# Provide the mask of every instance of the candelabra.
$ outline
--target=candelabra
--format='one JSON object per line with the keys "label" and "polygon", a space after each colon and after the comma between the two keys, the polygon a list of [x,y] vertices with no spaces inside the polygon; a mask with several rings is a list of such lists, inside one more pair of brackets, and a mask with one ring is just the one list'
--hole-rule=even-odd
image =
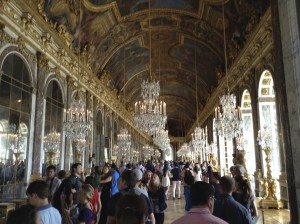
{"label": "candelabra", "polygon": [[79,139],[81,140],[77,140],[73,142],[74,144],[75,149],[76,153],[76,161],[80,163],[82,163],[82,157],[84,150],[86,146],[86,140],[84,139]]}
{"label": "candelabra", "polygon": [[277,208],[275,209],[283,208],[283,204],[282,201],[277,199],[276,181],[272,176],[270,161],[271,161],[270,156],[271,151],[272,151],[270,147],[271,143],[271,134],[269,131],[267,126],[264,126],[263,129],[258,131],[258,135],[257,140],[262,149],[265,153],[266,157],[265,159],[267,168],[267,176],[261,183],[263,186],[264,191],[264,195],[263,199],[259,202],[260,207],[265,208]]}
{"label": "candelabra", "polygon": [[57,153],[58,152],[60,147],[61,137],[60,133],[56,132],[56,131],[54,128],[53,131],[47,134],[44,138],[44,145],[45,153],[47,153],[49,157],[49,161],[47,162],[51,165],[54,165],[55,163],[55,157]]}

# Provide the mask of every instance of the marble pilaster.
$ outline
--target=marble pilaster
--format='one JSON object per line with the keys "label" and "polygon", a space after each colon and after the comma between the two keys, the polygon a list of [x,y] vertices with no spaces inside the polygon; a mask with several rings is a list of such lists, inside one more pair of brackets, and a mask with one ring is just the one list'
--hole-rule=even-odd
{"label": "marble pilaster", "polygon": [[300,62],[300,32],[299,28],[300,22],[300,4],[298,0],[279,0],[273,2],[272,10],[278,10],[279,14],[279,18],[281,41],[281,46],[276,46],[282,49],[283,72],[282,74],[284,82],[286,94],[286,104],[282,106],[287,106],[286,117],[286,123],[284,123],[283,136],[285,140],[285,153],[289,199],[291,223],[300,223],[300,217],[300,153],[299,147],[300,143],[300,109]]}
{"label": "marble pilaster", "polygon": [[45,74],[49,71],[48,62],[46,58],[45,59],[45,55],[38,51],[37,56],[37,82],[36,101],[35,122],[34,127],[35,133],[34,131],[34,136],[32,164],[32,176],[31,180],[38,178],[42,173],[42,158],[43,142],[44,124],[43,120],[44,116],[44,101],[44,92],[45,94],[44,88]]}

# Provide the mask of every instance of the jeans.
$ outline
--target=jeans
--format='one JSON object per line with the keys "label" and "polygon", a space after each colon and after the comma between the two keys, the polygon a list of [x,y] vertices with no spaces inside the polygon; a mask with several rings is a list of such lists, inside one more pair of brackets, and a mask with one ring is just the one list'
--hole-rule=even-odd
{"label": "jeans", "polygon": [[184,186],[184,192],[186,205],[185,203],[185,211],[189,211],[191,207],[190,196],[190,186]]}
{"label": "jeans", "polygon": [[181,181],[172,181],[172,188],[173,194],[173,198],[175,198],[176,188],[179,190],[177,190],[178,192],[178,198],[182,197],[180,195],[181,191],[180,190]]}
{"label": "jeans", "polygon": [[164,224],[164,213],[163,212],[161,213],[154,213],[154,217],[155,217],[156,224]]}

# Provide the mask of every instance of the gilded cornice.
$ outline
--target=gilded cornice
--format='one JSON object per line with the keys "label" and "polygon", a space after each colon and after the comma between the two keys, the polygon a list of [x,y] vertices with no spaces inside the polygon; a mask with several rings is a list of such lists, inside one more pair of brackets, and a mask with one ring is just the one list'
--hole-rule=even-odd
{"label": "gilded cornice", "polygon": [[[50,62],[60,69],[60,71],[77,80],[77,60],[77,56],[70,48],[69,41],[67,33],[55,28],[48,20],[46,16],[41,9],[37,8],[41,4],[42,0],[30,0],[29,2],[13,0],[8,0],[6,1],[0,1],[1,8],[0,9],[0,35],[0,41],[4,40],[10,43],[21,46],[21,49],[26,47],[21,40],[29,46],[37,51],[41,51],[47,59]],[[133,117],[118,101],[110,89],[103,85],[91,71],[87,65],[80,61],[80,70],[83,71],[80,76],[81,86],[88,90],[105,104],[110,109],[124,120],[145,138],[149,140],[150,137],[136,128],[133,121]],[[8,26],[12,31],[20,37],[16,39],[12,37],[4,31],[4,26]],[[61,38],[62,36],[66,38]]]}
{"label": "gilded cornice", "polygon": [[264,15],[249,39],[240,53],[228,70],[227,77],[223,77],[223,78],[209,99],[206,105],[198,117],[198,122],[197,120],[188,132],[186,136],[191,136],[191,135],[198,123],[201,125],[209,118],[214,111],[215,107],[219,105],[219,97],[227,92],[227,78],[228,82],[229,90],[232,90],[248,75],[253,73],[248,72],[253,68],[254,68],[269,54],[273,47],[272,24],[271,12],[270,7]]}

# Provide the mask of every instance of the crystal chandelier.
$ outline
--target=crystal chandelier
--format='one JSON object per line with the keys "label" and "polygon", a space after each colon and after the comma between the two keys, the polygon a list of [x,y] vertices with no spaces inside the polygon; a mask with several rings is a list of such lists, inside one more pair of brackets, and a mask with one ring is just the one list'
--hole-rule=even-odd
{"label": "crystal chandelier", "polygon": [[207,138],[207,126],[206,128],[206,132],[203,128],[197,127],[196,126],[194,133],[192,133],[192,139],[191,143],[193,147],[194,151],[198,151],[202,149],[205,145],[205,142]]}
{"label": "crystal chandelier", "polygon": [[225,74],[227,78],[227,86],[228,92],[227,94],[220,97],[220,102],[222,109],[222,114],[219,106],[215,110],[215,127],[217,131],[218,135],[220,135],[226,138],[227,139],[231,139],[233,138],[242,132],[242,123],[243,125],[241,111],[239,107],[236,110],[236,97],[234,94],[230,94],[229,91],[228,78],[227,71],[227,67],[226,44],[225,26],[224,9],[224,5],[223,8],[223,26],[224,42],[224,46],[225,68]]}
{"label": "crystal chandelier", "polygon": [[149,1],[149,48],[149,68],[150,82],[146,81],[143,81],[141,87],[141,94],[144,101],[135,103],[135,117],[134,119],[138,129],[140,129],[153,136],[157,131],[164,129],[167,119],[166,112],[166,103],[158,100],[159,95],[160,93],[160,89],[159,82],[152,81],[151,60],[151,43],[150,14],[150,0]]}
{"label": "crystal chandelier", "polygon": [[155,135],[153,139],[155,145],[156,143],[157,147],[158,145],[160,149],[164,151],[167,150],[170,145],[170,140],[168,136],[168,130],[159,130]]}
{"label": "crystal chandelier", "polygon": [[[68,110],[64,110],[64,130],[66,133],[66,137],[72,140],[73,141],[79,141],[85,138],[88,134],[91,128],[90,118],[91,114],[91,112],[86,109],[86,98],[82,96],[79,86],[80,62],[80,49],[81,45],[80,38],[80,33],[79,33],[78,38],[78,62],[77,60],[78,68],[78,89],[73,97]],[[79,21],[81,21],[81,13],[79,13]],[[80,12],[81,10],[81,1],[79,2],[80,6]],[[79,32],[81,31],[80,30],[81,24],[79,24]]]}
{"label": "crystal chandelier", "polygon": [[53,128],[52,132],[48,133],[44,138],[44,144],[45,150],[46,152],[51,151],[57,152],[59,149],[61,140],[61,136],[60,133],[56,132],[55,128],[54,130]]}
{"label": "crystal chandelier", "polygon": [[121,129],[119,134],[117,136],[117,143],[119,147],[119,149],[123,150],[126,149],[130,149],[131,145],[131,135],[130,135],[128,130],[126,128],[122,128],[124,129]]}
{"label": "crystal chandelier", "polygon": [[80,91],[78,90],[70,104],[68,111],[64,110],[64,129],[66,133],[66,137],[74,141],[84,139],[87,135],[91,128],[90,117],[91,114],[90,111],[86,110],[86,104],[80,95]]}
{"label": "crystal chandelier", "polygon": [[15,155],[16,162],[18,162],[20,156],[25,153],[24,147],[22,143],[22,135],[21,130],[20,128],[16,130],[16,125],[10,125],[9,129],[10,133],[9,135],[10,143],[10,147],[13,152],[14,157]]}

